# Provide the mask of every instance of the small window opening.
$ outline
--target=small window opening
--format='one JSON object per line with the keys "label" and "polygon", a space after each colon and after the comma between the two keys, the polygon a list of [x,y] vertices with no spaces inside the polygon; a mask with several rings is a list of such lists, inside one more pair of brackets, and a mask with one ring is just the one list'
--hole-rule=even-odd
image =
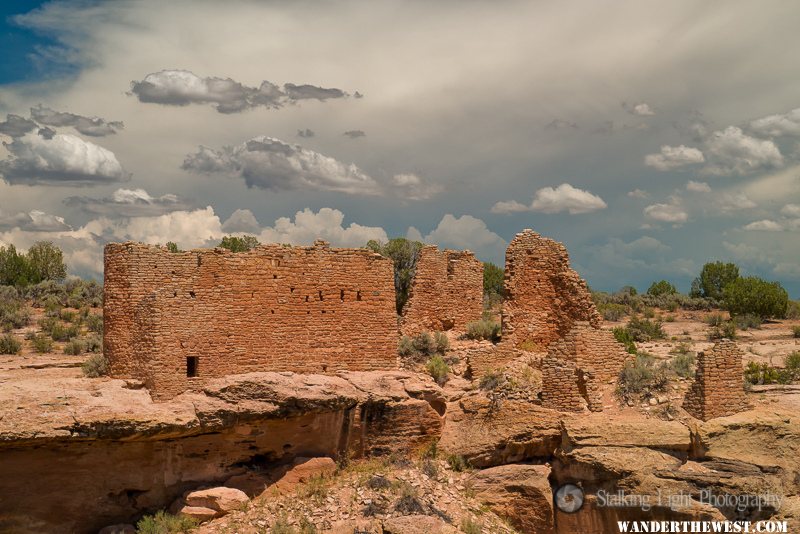
{"label": "small window opening", "polygon": [[324,300],[323,292],[321,290],[318,292],[319,298],[320,301]]}
{"label": "small window opening", "polygon": [[197,266],[200,267],[202,262],[201,256],[198,255],[197,258]]}
{"label": "small window opening", "polygon": [[186,376],[191,378],[192,377],[198,377],[198,369],[199,357],[195,356],[188,356],[186,359]]}
{"label": "small window opening", "polygon": [[340,290],[340,301],[342,301],[343,303],[345,294],[344,290]]}
{"label": "small window opening", "polygon": [[356,299],[357,301],[361,301],[362,300],[361,296],[361,292],[359,291],[357,291],[356,294]]}
{"label": "small window opening", "polygon": [[273,279],[277,279],[278,278],[277,274],[273,274]]}
{"label": "small window opening", "polygon": [[307,294],[305,297],[305,301],[308,302],[309,302],[309,297]]}
{"label": "small window opening", "polygon": [[189,294],[191,298],[195,298],[196,296],[195,292],[194,291],[190,291]]}

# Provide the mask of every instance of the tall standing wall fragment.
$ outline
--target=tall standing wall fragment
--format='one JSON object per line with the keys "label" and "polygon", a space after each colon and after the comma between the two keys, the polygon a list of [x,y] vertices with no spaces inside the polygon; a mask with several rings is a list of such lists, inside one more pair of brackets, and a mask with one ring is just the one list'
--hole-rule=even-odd
{"label": "tall standing wall fragment", "polygon": [[424,331],[443,331],[448,330],[465,331],[467,323],[481,319],[483,309],[483,264],[469,251],[440,250],[435,246],[426,246],[421,249],[417,263],[408,301],[404,307],[401,322],[401,330],[404,335],[412,336]]}
{"label": "tall standing wall fragment", "polygon": [[167,398],[202,385],[207,378],[257,371],[291,371],[305,373],[332,373],[342,370],[387,370],[397,368],[397,324],[392,261],[364,249],[331,249],[322,241],[311,247],[260,246],[248,252],[234,253],[220,248],[171,253],[159,247],[130,243],[106,245],[105,254],[104,348],[113,377],[141,379],[156,398]]}
{"label": "tall standing wall fragment", "polygon": [[587,321],[593,327],[599,327],[601,320],[585,282],[570,266],[568,253],[562,244],[542,236],[531,230],[527,229],[515,236],[506,251],[505,278],[504,282],[505,294],[502,316],[502,342],[512,347],[541,352],[545,352],[552,342],[565,336],[578,321]]}
{"label": "tall standing wall fragment", "polygon": [[695,380],[686,394],[683,407],[689,413],[693,416],[704,421],[714,418],[727,416],[749,409],[749,404],[744,390],[742,364],[743,353],[733,341],[725,339],[718,342],[709,350],[698,353]]}

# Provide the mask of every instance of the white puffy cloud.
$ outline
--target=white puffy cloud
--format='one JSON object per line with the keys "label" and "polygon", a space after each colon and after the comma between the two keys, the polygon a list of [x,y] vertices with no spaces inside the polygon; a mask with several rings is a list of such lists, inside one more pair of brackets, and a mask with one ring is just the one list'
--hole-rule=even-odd
{"label": "white puffy cloud", "polygon": [[264,228],[258,239],[264,243],[271,243],[312,244],[316,238],[320,238],[330,242],[333,246],[350,247],[362,247],[370,240],[385,242],[389,239],[383,228],[364,226],[352,222],[348,227],[343,226],[344,215],[341,211],[329,208],[322,208],[315,214],[311,209],[307,208],[296,213],[293,220],[287,217],[278,218],[272,227]]}
{"label": "white puffy cloud", "polygon": [[503,201],[495,203],[491,210],[494,213],[509,213],[523,211],[534,211],[546,213],[556,213],[566,211],[572,214],[587,213],[607,208],[607,204],[598,196],[593,194],[588,191],[576,188],[566,182],[554,188],[550,187],[545,187],[538,190],[535,194],[530,206],[526,206],[516,201]]}
{"label": "white puffy cloud", "polygon": [[764,219],[750,223],[744,226],[743,229],[749,231],[765,231],[776,232],[784,230],[783,226],[778,222],[768,219]]}
{"label": "white puffy cloud", "polygon": [[188,70],[164,70],[146,75],[143,81],[131,81],[131,94],[136,95],[140,102],[177,106],[185,106],[191,104],[213,104],[219,113],[234,113],[261,106],[268,108],[278,108],[288,103],[310,99],[323,100],[341,98],[349,96],[340,89],[326,88],[310,85],[285,84],[282,89],[268,81],[263,81],[258,88],[246,86],[230,78],[208,77],[199,77]]}
{"label": "white puffy cloud", "polygon": [[222,230],[226,233],[245,233],[254,234],[260,232],[260,226],[252,211],[245,209],[238,209],[222,224]]}
{"label": "white puffy cloud", "polygon": [[58,134],[49,139],[36,134],[28,134],[4,145],[10,155],[0,163],[0,175],[8,184],[45,185],[90,185],[126,181],[129,177],[112,151],[72,135]]}
{"label": "white puffy cloud", "polygon": [[443,191],[443,187],[438,184],[432,184],[426,183],[421,177],[416,174],[410,173],[403,173],[392,176],[392,185],[398,195],[413,200],[426,200]]}
{"label": "white puffy cloud", "polygon": [[758,205],[753,201],[744,193],[724,193],[716,198],[714,202],[718,209],[724,213],[733,211],[737,211],[754,208]]}
{"label": "white puffy cloud", "polygon": [[627,195],[630,198],[645,199],[649,197],[649,194],[645,191],[641,189],[637,188],[633,190],[628,192]]}
{"label": "white puffy cloud", "polygon": [[24,231],[41,232],[55,232],[71,230],[71,228],[62,217],[49,214],[39,210],[32,210],[25,213],[7,214],[0,210],[0,229],[12,229],[16,228]]}
{"label": "white puffy cloud", "polygon": [[796,204],[786,204],[781,210],[781,214],[787,217],[795,217],[800,218],[800,205]]}
{"label": "white puffy cloud", "polygon": [[112,217],[134,217],[158,215],[174,211],[183,211],[191,208],[191,203],[173,194],[166,194],[159,197],[152,197],[145,189],[129,189],[119,188],[110,197],[96,198],[81,196],[73,196],[65,199],[64,203],[69,206],[77,207],[87,213]]}
{"label": "white puffy cloud", "polygon": [[796,108],[784,114],[774,114],[751,121],[750,125],[750,130],[759,135],[770,137],[791,136],[800,136],[800,108]]}
{"label": "white puffy cloud", "polygon": [[365,195],[375,195],[380,193],[377,183],[354,164],[345,164],[333,158],[305,148],[270,137],[258,136],[238,145],[215,150],[201,146],[197,153],[187,156],[183,164],[183,169],[199,173],[222,173],[243,178],[248,187],[256,187],[270,190],[323,190]]}
{"label": "white puffy cloud", "polygon": [[205,246],[211,242],[220,239],[224,235],[219,217],[214,212],[213,208],[209,206],[204,209],[199,209],[192,211],[177,211],[153,217],[140,217],[132,218],[125,222],[114,223],[111,228],[112,235],[120,239],[138,241],[152,244],[165,243],[169,241],[175,242],[183,248],[188,248]]}
{"label": "white puffy cloud", "polygon": [[694,192],[709,193],[711,192],[711,188],[708,183],[704,182],[689,180],[686,185],[686,189]]}
{"label": "white puffy cloud", "polygon": [[[506,246],[506,242],[497,234],[488,229],[484,221],[469,215],[464,215],[460,217],[456,217],[451,214],[445,214],[436,228],[424,237],[425,242],[455,249],[468,249],[487,257],[496,258],[501,256]],[[413,230],[409,227],[409,235]]]}
{"label": "white puffy cloud", "polygon": [[623,108],[630,113],[634,115],[641,116],[652,116],[656,114],[649,104],[642,102],[635,104],[631,105],[623,102]]}
{"label": "white puffy cloud", "polygon": [[645,164],[658,170],[663,171],[667,171],[691,164],[697,164],[702,163],[706,160],[702,151],[696,148],[680,145],[676,147],[662,144],[660,153],[645,155]]}
{"label": "white puffy cloud", "polygon": [[644,215],[651,219],[656,221],[673,223],[678,224],[686,222],[688,219],[688,214],[681,206],[675,203],[666,204],[664,203],[658,203],[645,207],[643,211]]}
{"label": "white puffy cloud", "polygon": [[713,132],[706,143],[706,153],[710,163],[703,169],[703,173],[714,175],[746,174],[761,170],[780,167],[783,165],[783,157],[775,143],[770,140],[765,140],[746,135],[739,127],[731,126],[722,130]]}

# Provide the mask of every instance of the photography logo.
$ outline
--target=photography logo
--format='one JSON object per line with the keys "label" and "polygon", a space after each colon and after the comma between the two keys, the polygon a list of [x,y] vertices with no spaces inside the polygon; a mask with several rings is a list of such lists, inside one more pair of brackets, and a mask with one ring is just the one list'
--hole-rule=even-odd
{"label": "photography logo", "polygon": [[566,484],[559,487],[555,493],[555,503],[558,509],[566,513],[573,513],[579,511],[584,502],[584,495],[582,489],[573,484]]}

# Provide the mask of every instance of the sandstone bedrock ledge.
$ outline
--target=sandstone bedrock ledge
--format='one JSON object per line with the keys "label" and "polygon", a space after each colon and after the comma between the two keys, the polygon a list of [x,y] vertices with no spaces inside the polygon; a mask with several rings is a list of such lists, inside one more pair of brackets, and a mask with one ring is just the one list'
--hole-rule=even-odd
{"label": "sandstone bedrock ledge", "polygon": [[110,523],[136,519],[143,511],[163,508],[184,491],[205,483],[222,481],[250,466],[270,465],[299,456],[355,457],[414,449],[440,436],[445,406],[444,396],[434,383],[403,372],[341,373],[335,376],[282,373],[254,373],[209,381],[203,392],[187,393],[167,402],[155,403],[145,389],[127,389],[125,380],[93,380],[88,388],[84,379],[64,380],[57,384],[22,384],[1,391],[3,411],[0,429],[0,532],[92,532]]}

